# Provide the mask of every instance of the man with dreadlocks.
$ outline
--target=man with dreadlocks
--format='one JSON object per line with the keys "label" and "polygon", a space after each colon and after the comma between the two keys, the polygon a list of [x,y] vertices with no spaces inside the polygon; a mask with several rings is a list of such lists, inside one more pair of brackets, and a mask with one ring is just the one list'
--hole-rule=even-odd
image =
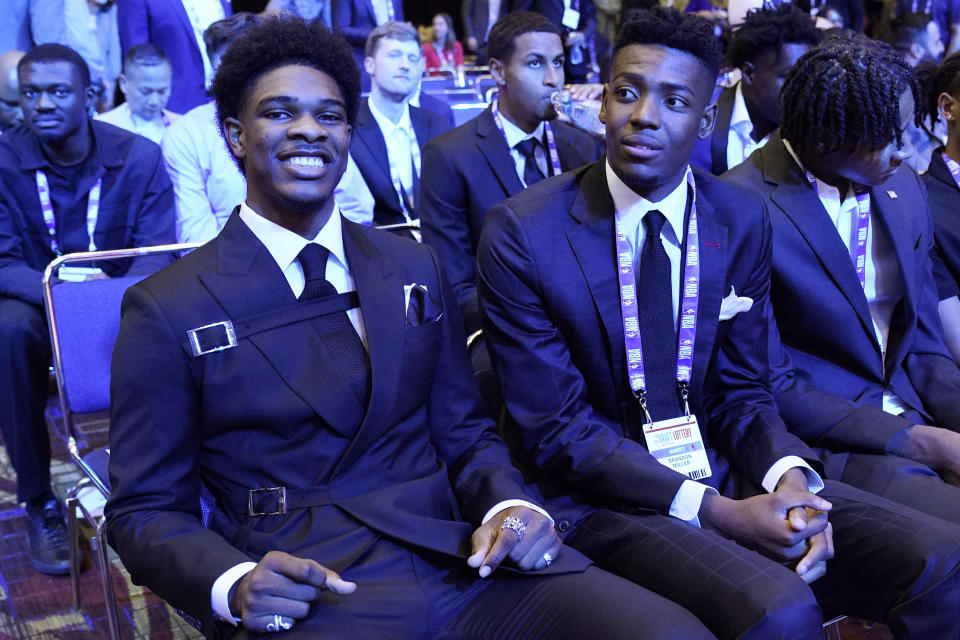
{"label": "man with dreadlocks", "polygon": [[760,192],[768,202],[773,231],[771,378],[780,412],[791,431],[821,448],[826,475],[953,522],[960,522],[960,490],[947,484],[960,478],[960,372],[944,346],[931,263],[933,230],[926,192],[917,175],[903,164],[912,150],[902,132],[914,118],[915,104],[922,104],[916,77],[904,59],[889,45],[859,37],[833,39],[802,57],[785,82],[782,94],[783,118],[779,136],[725,177]]}
{"label": "man with dreadlocks", "polygon": [[723,91],[718,98],[716,125],[711,137],[696,142],[691,158],[691,164],[719,175],[742,162],[756,149],[767,143],[780,122],[779,92],[786,76],[798,58],[823,40],[823,31],[817,28],[812,17],[792,4],[784,4],[778,7],[750,11],[742,25],[735,30],[726,52],[726,61],[729,67],[739,69],[741,73],[741,81]]}

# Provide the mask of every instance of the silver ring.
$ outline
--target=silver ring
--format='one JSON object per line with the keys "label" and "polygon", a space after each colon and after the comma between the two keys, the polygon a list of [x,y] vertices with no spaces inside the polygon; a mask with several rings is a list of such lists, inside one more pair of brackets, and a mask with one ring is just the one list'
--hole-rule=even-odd
{"label": "silver ring", "polygon": [[522,520],[514,516],[508,516],[503,519],[501,526],[502,531],[508,529],[514,531],[518,537],[518,543],[524,536],[526,527]]}
{"label": "silver ring", "polygon": [[549,567],[552,563],[554,558],[552,556],[549,552],[545,552],[542,557],[543,561],[544,561],[546,566]]}
{"label": "silver ring", "polygon": [[266,625],[266,632],[274,632],[282,630],[290,630],[293,626],[293,622],[285,620],[280,614],[274,614],[273,621]]}

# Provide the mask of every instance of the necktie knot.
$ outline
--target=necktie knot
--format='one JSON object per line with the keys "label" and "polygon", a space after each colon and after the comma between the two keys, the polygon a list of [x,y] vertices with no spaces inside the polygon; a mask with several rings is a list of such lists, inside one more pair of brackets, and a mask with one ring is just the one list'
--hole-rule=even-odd
{"label": "necktie knot", "polygon": [[541,144],[536,138],[527,138],[517,143],[515,147],[524,159],[523,179],[526,185],[529,186],[541,180],[545,177],[538,164],[535,152],[537,146]]}
{"label": "necktie knot", "polygon": [[539,143],[536,138],[527,138],[517,143],[515,147],[526,160],[536,162],[535,151]]}
{"label": "necktie knot", "polygon": [[310,242],[301,250],[298,256],[304,274],[304,278],[306,282],[317,280],[324,280],[327,263],[330,253],[328,249],[316,243]]}
{"label": "necktie knot", "polygon": [[665,217],[659,210],[649,210],[643,218],[646,235],[649,238],[654,239],[659,238],[662,229],[666,221]]}

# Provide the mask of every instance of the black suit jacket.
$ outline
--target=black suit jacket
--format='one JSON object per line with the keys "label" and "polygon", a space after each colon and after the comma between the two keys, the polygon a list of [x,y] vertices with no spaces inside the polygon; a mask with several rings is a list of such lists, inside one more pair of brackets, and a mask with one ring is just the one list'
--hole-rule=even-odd
{"label": "black suit jacket", "polygon": [[960,221],[957,209],[960,204],[960,191],[942,156],[944,149],[940,147],[932,153],[930,165],[922,178],[927,191],[934,228],[935,253],[934,260],[934,276],[937,283],[938,295],[941,300],[957,295],[958,283],[960,283]]}
{"label": "black suit jacket", "polygon": [[[491,207],[509,197],[518,194],[524,188],[505,140],[488,109],[472,120],[433,141],[424,148],[420,208],[424,241],[433,247],[447,271],[459,301],[463,318],[469,332],[478,329],[480,324],[476,298],[476,250],[486,213]],[[603,154],[603,143],[556,119],[552,124],[562,170],[568,171],[594,161]]]}
{"label": "black suit jacket", "polygon": [[[333,28],[340,32],[351,46],[354,52],[354,56],[362,70],[365,55],[365,44],[370,33],[377,25],[376,17],[371,0],[336,0],[331,3]],[[404,21],[403,6],[402,0],[391,0],[394,10],[394,21]]]}
{"label": "black suit jacket", "polygon": [[[209,593],[214,580],[227,568],[277,549],[315,560],[340,572],[349,567],[380,536],[464,562],[473,528],[487,510],[502,499],[526,496],[519,473],[511,467],[508,452],[481,408],[453,298],[431,251],[408,240],[343,221],[343,234],[348,263],[356,284],[369,347],[372,375],[369,405],[365,409],[346,385],[319,335],[308,322],[290,324],[241,339],[237,347],[193,358],[184,345],[188,330],[227,319],[240,320],[296,302],[276,261],[235,212],[216,239],[127,291],[113,361],[110,474],[114,491],[106,508],[110,541],[134,579],[201,622],[206,634],[214,635]],[[327,503],[260,518],[251,532],[243,533],[249,518],[240,511],[250,488],[277,487],[325,489]],[[404,284],[425,284],[434,309],[422,323],[411,326],[405,316]],[[207,529],[201,526],[199,499],[202,481],[217,500]],[[578,553],[563,552],[565,570],[582,568],[586,563]]]}
{"label": "black suit jacket", "polygon": [[934,233],[925,190],[916,173],[904,167],[885,183],[870,189],[874,225],[884,228],[892,240],[904,287],[904,296],[893,312],[885,359],[881,356],[868,305],[848,252],[812,187],[776,132],[770,141],[723,177],[762,195],[770,211],[774,243],[771,291],[772,310],[787,357],[773,368],[774,384],[781,413],[792,430],[806,440],[839,451],[884,452],[888,440],[911,423],[881,411],[883,391],[889,388],[919,413],[919,418],[933,425],[960,429],[960,372],[943,344],[930,258]]}
{"label": "black suit jacket", "polygon": [[471,37],[475,37],[480,45],[485,45],[489,16],[490,1],[497,2],[499,6],[498,19],[503,17],[511,9],[509,0],[465,0],[462,13],[464,28],[464,41]]}
{"label": "black suit jacket", "polygon": [[[525,451],[539,472],[539,484],[549,496],[571,491],[583,503],[631,510],[653,509],[666,514],[685,476],[659,463],[647,452],[641,431],[642,415],[629,386],[620,307],[614,229],[614,210],[602,160],[586,167],[537,184],[489,211],[478,251],[479,289],[485,334],[510,415],[514,419]],[[701,294],[690,392],[691,408],[700,421],[714,475],[705,481],[730,495],[739,477],[758,487],[771,464],[788,454],[813,460],[813,452],[784,428],[768,387],[767,339],[764,313],[768,301],[771,227],[761,199],[700,172],[696,176],[701,268]],[[720,322],[721,301],[732,289],[754,301],[750,310]],[[567,505],[582,517],[587,507]]]}
{"label": "black suit jacket", "polygon": [[720,175],[728,170],[727,161],[727,150],[732,113],[736,94],[736,86],[726,88],[721,92],[717,99],[718,108],[715,127],[710,138],[706,140],[697,140],[691,155],[690,165],[708,171],[715,175]]}
{"label": "black suit jacket", "polygon": [[[374,207],[374,225],[380,225],[401,223],[405,221],[400,200],[392,183],[385,139],[365,99],[361,104],[351,139],[350,152],[375,200]],[[449,130],[450,126],[442,116],[428,110],[410,106],[410,116],[419,146],[422,150],[429,140]],[[421,180],[425,171],[421,168]]]}

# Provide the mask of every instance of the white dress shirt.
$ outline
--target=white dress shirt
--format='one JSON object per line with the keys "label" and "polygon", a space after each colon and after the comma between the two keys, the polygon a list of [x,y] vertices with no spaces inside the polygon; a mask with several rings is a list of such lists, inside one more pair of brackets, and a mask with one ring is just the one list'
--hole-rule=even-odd
{"label": "white dress shirt", "polygon": [[[391,172],[391,179],[398,180],[407,194],[412,194],[414,183],[413,175],[414,168],[419,176],[420,166],[413,167],[415,160],[419,158],[419,146],[410,116],[409,104],[404,105],[403,112],[398,122],[394,123],[377,108],[373,100],[368,100],[368,105],[373,116],[381,131],[387,148],[388,162]],[[416,146],[418,153],[414,155],[414,146]]]}
{"label": "white dress shirt", "polygon": [[181,117],[181,115],[164,109],[162,118],[151,121],[144,120],[132,113],[128,102],[124,103],[109,111],[97,115],[95,119],[105,122],[145,137],[156,143],[160,144],[165,133],[171,125]]}
{"label": "white dress shirt", "polygon": [[524,172],[526,164],[525,158],[515,146],[520,142],[529,138],[534,138],[540,143],[535,146],[535,155],[538,167],[544,176],[550,176],[547,153],[544,147],[544,123],[540,122],[536,129],[531,133],[527,133],[513,123],[501,112],[500,119],[503,125],[504,135],[519,178],[524,186],[527,186],[524,180]]}
{"label": "white dress shirt", "polygon": [[380,25],[395,19],[393,3],[393,0],[371,0],[371,2],[377,24]]}
{"label": "white dress shirt", "polygon": [[[357,290],[350,271],[343,242],[341,216],[336,210],[313,239],[309,240],[259,215],[244,202],[240,208],[240,218],[263,244],[278,264],[294,295],[299,298],[305,286],[303,270],[297,258],[301,250],[310,242],[316,243],[326,248],[330,253],[324,277],[336,288],[338,294]],[[229,592],[233,585],[257,565],[253,562],[243,562],[227,570],[216,579],[211,589],[211,608],[218,617],[234,624],[241,621],[232,615],[229,605]],[[554,522],[551,516],[538,506],[521,499],[509,499],[494,505],[485,515],[482,522],[485,523],[502,510],[516,506],[524,506],[535,510]],[[347,311],[348,317],[362,340],[364,348],[368,348],[364,323],[359,307]]]}
{"label": "white dress shirt", "polygon": [[[607,181],[615,209],[617,219],[633,251],[635,273],[639,268],[639,252],[646,238],[646,230],[642,222],[644,216],[651,210],[661,211],[668,222],[661,228],[661,237],[665,251],[671,263],[671,289],[675,325],[679,314],[680,283],[682,264],[682,242],[689,195],[686,179],[682,180],[672,192],[658,202],[651,202],[638,195],[619,178],[607,161],[605,166]],[[712,487],[692,480],[685,480],[672,501],[669,515],[699,526],[698,514],[705,492],[718,493]],[[824,485],[821,479],[803,459],[797,456],[786,456],[774,463],[766,473],[762,482],[763,488],[769,492],[773,492],[785,472],[796,467],[801,468],[807,477],[809,490],[813,492],[820,491]]]}
{"label": "white dress shirt", "polygon": [[[215,102],[210,102],[192,109],[169,127],[161,143],[165,164],[174,189],[176,208],[176,236],[178,242],[206,242],[217,235],[233,210],[246,196],[246,184],[221,135],[217,124]],[[347,167],[333,195],[344,217],[354,222],[367,225],[372,224],[374,199],[352,158],[348,157]]]}
{"label": "white dress shirt", "polygon": [[727,142],[727,168],[731,169],[746,160],[754,150],[763,146],[769,141],[772,133],[768,133],[765,137],[758,141],[752,137],[754,126],[750,117],[742,92],[742,83],[737,83]]}
{"label": "white dress shirt", "polygon": [[[904,284],[891,238],[875,214],[871,205],[871,223],[867,234],[864,292],[870,312],[876,340],[881,352],[881,357],[885,358],[893,310],[904,295]],[[858,211],[853,186],[849,186],[842,199],[838,189],[815,177],[817,195],[848,251],[853,269],[851,226]],[[889,390],[883,390],[882,410],[898,416],[909,408],[901,398]],[[805,173],[806,170],[788,142],[784,140],[785,145],[791,155]]]}
{"label": "white dress shirt", "polygon": [[201,58],[203,63],[205,82],[205,86],[209,87],[212,81],[214,72],[207,53],[203,36],[204,32],[212,23],[225,18],[224,10],[219,0],[181,0],[185,9],[192,27]]}
{"label": "white dress shirt", "polygon": [[[122,54],[117,23],[117,4],[104,8],[87,0],[63,0],[63,18],[66,29],[66,43],[81,55],[87,63],[93,84],[102,84],[104,92],[102,98],[105,104],[110,105],[114,103],[115,82],[122,69]],[[7,15],[6,20],[15,20]]]}

